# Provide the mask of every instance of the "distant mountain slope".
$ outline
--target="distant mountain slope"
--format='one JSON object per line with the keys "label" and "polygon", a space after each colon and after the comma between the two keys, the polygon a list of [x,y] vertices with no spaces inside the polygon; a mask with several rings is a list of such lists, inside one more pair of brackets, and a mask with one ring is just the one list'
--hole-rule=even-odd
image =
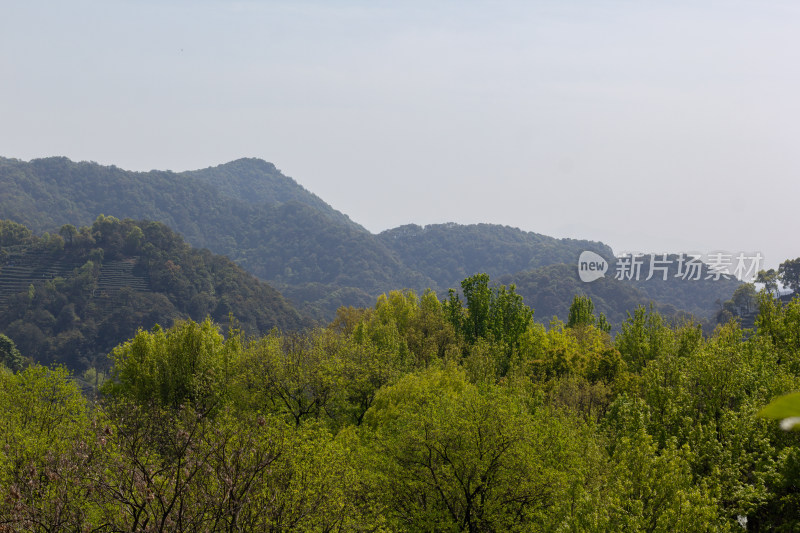
{"label": "distant mountain slope", "polygon": [[[643,292],[650,298],[663,304],[670,305],[705,319],[712,319],[721,308],[723,302],[730,299],[736,289],[742,283],[731,276],[730,279],[721,278],[717,279],[710,272],[707,265],[702,265],[698,280],[676,278],[678,259],[677,255],[668,255],[666,259],[670,265],[666,281],[657,271],[650,280],[645,279],[649,276],[651,257],[648,253],[642,259],[642,274],[638,279],[634,279],[624,282]],[[613,277],[616,271],[613,264],[609,276]],[[659,260],[660,254],[655,259]]]}
{"label": "distant mountain slope", "polygon": [[497,281],[502,284],[515,284],[517,293],[523,296],[525,303],[534,309],[534,316],[537,321],[547,324],[555,316],[566,323],[568,316],[569,308],[575,295],[586,295],[592,298],[597,314],[604,313],[615,330],[639,305],[647,306],[652,302],[661,313],[668,317],[677,315],[679,310],[672,306],[659,304],[644,292],[629,284],[610,277],[602,278],[590,283],[585,283],[580,280],[576,268],[572,265],[559,264],[500,277]]}
{"label": "distant mountain slope", "polygon": [[386,246],[372,235],[347,225],[331,223],[330,218],[305,204],[289,202],[270,209],[260,211],[251,218],[251,230],[239,238],[237,251],[232,255],[243,267],[283,286],[302,286],[308,283],[319,283],[340,287],[356,287],[370,292],[390,290],[399,287],[414,287],[429,286],[430,280],[405,266]]}
{"label": "distant mountain slope", "polygon": [[[142,219],[160,221],[180,232],[192,244],[213,249],[223,246],[228,235],[235,235],[244,230],[245,220],[239,220],[244,204],[225,197],[219,190],[196,180],[168,171],[133,172],[86,162],[75,163],[64,157],[54,157],[27,162],[0,158],[0,218],[16,221],[38,232],[53,231],[65,224],[91,225],[100,213],[122,218]],[[227,231],[222,233],[213,230],[225,226]]]}
{"label": "distant mountain slope", "polygon": [[[572,264],[552,265],[499,277],[498,282],[504,284],[515,284],[518,292],[534,310],[536,320],[547,324],[554,315],[566,322],[570,305],[575,295],[586,295],[592,298],[596,311],[604,313],[616,329],[637,306],[653,303],[660,312],[668,318],[691,314],[710,329],[717,324],[714,319],[722,301],[729,299],[739,284],[737,280],[721,280],[705,279],[709,270],[703,267],[701,279],[696,281],[683,280],[670,277],[666,280],[654,277],[650,280],[619,280],[615,279],[615,264],[612,260],[609,273],[604,277],[588,283],[580,280],[576,266]],[[644,273],[650,264],[646,259]]]}
{"label": "distant mountain slope", "polygon": [[525,303],[534,309],[535,319],[540,322],[547,323],[555,316],[563,321],[567,320],[569,307],[575,294],[584,294],[591,297],[595,306],[596,313],[604,313],[611,323],[616,325],[624,319],[628,310],[632,311],[639,305],[646,305],[650,300],[646,295],[635,289],[610,279],[604,278],[588,284],[580,281],[576,269],[568,265],[553,265],[500,277],[497,282],[504,284],[515,284],[517,292],[523,296]]}
{"label": "distant mountain slope", "polygon": [[199,179],[215,187],[225,196],[258,206],[272,206],[292,202],[304,204],[338,221],[349,225],[368,234],[366,229],[352,221],[348,216],[336,210],[292,179],[284,175],[271,163],[256,158],[244,158],[213,167],[199,170],[182,172],[181,175]]}
{"label": "distant mountain slope", "polygon": [[74,368],[103,364],[105,355],[111,348],[133,336],[139,327],[148,329],[157,323],[168,326],[178,318],[204,319],[208,315],[221,324],[227,324],[232,314],[242,329],[251,334],[264,334],[274,327],[286,330],[299,330],[311,324],[273,288],[249,274],[225,257],[189,247],[180,236],[161,223],[118,220],[112,217],[99,217],[91,227],[65,227],[61,235],[35,236],[25,227],[9,221],[0,221],[0,331],[12,338],[23,353],[45,363],[62,363]]}
{"label": "distant mountain slope", "polygon": [[331,316],[338,305],[361,305],[366,294],[373,302],[376,295],[400,286],[419,287],[430,285],[428,280],[404,266],[386,246],[368,232],[277,171],[274,166],[259,160],[241,160],[212,169],[182,173],[156,171],[132,172],[87,162],[77,163],[58,157],[25,162],[0,158],[0,217],[22,223],[37,231],[56,231],[62,224],[87,225],[101,214],[124,218],[157,220],[166,224],[182,234],[192,244],[228,256],[262,279],[276,283],[285,289],[319,295],[319,301],[303,301],[322,316]]}
{"label": "distant mountain slope", "polygon": [[[100,215],[160,221],[182,234],[188,243],[225,255],[259,278],[266,280],[317,319],[329,319],[341,305],[371,306],[379,294],[396,288],[433,289],[442,293],[472,274],[486,272],[493,278],[557,264],[576,266],[579,253],[589,249],[611,260],[612,251],[602,243],[582,240],[558,239],[505,226],[486,224],[439,224],[426,226],[406,225],[374,235],[283,174],[273,164],[257,159],[242,159],[207,169],[176,173],[167,171],[133,172],[86,162],[76,163],[60,156],[27,162],[0,158],[0,217],[22,223],[38,232],[56,232],[63,224],[90,225]],[[716,299],[728,299],[733,290],[720,285],[697,291],[696,287],[630,282],[649,297],[706,316],[713,314]]]}
{"label": "distant mountain slope", "polygon": [[585,250],[590,250],[607,257],[612,257],[612,250],[604,244],[586,240],[558,239],[506,226],[487,224],[461,225],[450,223],[421,226],[411,224],[385,231],[378,235],[379,239],[409,267],[434,280],[440,289],[458,286],[461,280],[476,273],[486,272],[492,279],[507,274],[554,264],[564,263],[577,265],[579,254]]}

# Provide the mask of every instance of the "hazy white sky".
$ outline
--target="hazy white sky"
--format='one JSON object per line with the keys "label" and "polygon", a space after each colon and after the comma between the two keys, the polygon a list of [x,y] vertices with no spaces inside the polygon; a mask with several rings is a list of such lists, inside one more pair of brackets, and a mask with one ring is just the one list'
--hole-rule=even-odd
{"label": "hazy white sky", "polygon": [[3,0],[0,23],[0,155],[23,159],[59,155],[137,170],[202,168],[246,156],[266,159],[338,209],[375,232],[405,223],[482,222],[506,224],[548,235],[602,240],[618,251],[761,251],[770,267],[800,255],[796,204],[800,191],[800,3],[789,1],[585,1],[453,2],[153,0],[149,1]]}

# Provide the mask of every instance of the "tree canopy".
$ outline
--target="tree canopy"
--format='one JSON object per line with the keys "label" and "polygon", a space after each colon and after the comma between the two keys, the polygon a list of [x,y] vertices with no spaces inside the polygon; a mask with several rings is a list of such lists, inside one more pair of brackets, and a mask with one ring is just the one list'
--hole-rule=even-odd
{"label": "tree canopy", "polygon": [[329,326],[292,334],[276,330],[250,337],[209,320],[188,320],[138,333],[111,351],[111,375],[97,397],[86,398],[68,370],[32,365],[14,370],[0,366],[0,527],[28,531],[76,530],[267,531],[289,530],[450,531],[738,531],[793,531],[800,525],[796,489],[800,473],[800,448],[795,437],[767,416],[795,416],[799,386],[800,298],[784,303],[762,292],[754,331],[745,331],[733,320],[704,335],[698,323],[670,323],[653,307],[634,310],[613,337],[598,322],[590,297],[572,297],[571,321],[539,324],[513,287],[494,284],[487,275],[474,275],[462,281],[463,299],[455,293],[441,301],[434,292],[392,291],[367,308],[341,308]]}
{"label": "tree canopy", "polygon": [[[495,279],[514,275],[514,280],[500,279],[506,286],[514,283],[530,302],[533,298],[527,287],[534,278],[559,272],[559,280],[546,288],[572,283],[578,257],[582,251],[592,251],[612,261],[612,250],[600,242],[572,239],[558,239],[505,226],[486,224],[405,225],[373,235],[280,172],[273,164],[255,159],[242,159],[207,169],[177,173],[168,171],[130,172],[116,167],[55,157],[24,162],[0,157],[0,219],[12,220],[35,231],[56,234],[70,245],[79,227],[92,225],[100,214],[126,219],[159,221],[182,235],[190,245],[225,255],[252,274],[268,282],[318,320],[330,321],[340,306],[368,307],[380,294],[404,287],[421,293],[429,287],[441,295],[467,277],[484,272]],[[728,299],[735,288],[736,281],[711,281],[683,282],[672,278],[668,280],[626,281],[611,286],[618,294],[609,298],[589,287],[598,309],[615,323],[637,304],[654,300],[705,318],[713,317],[715,301]],[[536,306],[545,321],[556,314],[563,320],[569,303],[560,295]],[[8,239],[25,238],[7,227]],[[622,307],[620,302],[633,300],[634,306]]]}
{"label": "tree canopy", "polygon": [[61,235],[49,234],[34,236],[16,223],[0,220],[0,234],[9,235],[7,243],[0,252],[0,329],[24,355],[42,363],[61,363],[75,369],[103,365],[106,352],[134,335],[139,328],[149,328],[158,323],[168,326],[178,319],[192,318],[201,321],[207,316],[225,325],[235,316],[237,326],[249,334],[264,334],[274,327],[297,331],[311,324],[273,288],[249,275],[227,258],[190,247],[181,237],[162,224],[154,222],[121,220],[101,214],[92,225],[79,228],[65,226]]}

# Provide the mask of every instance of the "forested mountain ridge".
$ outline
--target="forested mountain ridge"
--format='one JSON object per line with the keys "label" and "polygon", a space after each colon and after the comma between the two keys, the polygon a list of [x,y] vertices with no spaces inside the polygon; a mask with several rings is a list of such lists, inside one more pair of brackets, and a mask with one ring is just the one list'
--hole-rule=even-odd
{"label": "forested mountain ridge", "polygon": [[[590,296],[598,313],[603,313],[612,325],[618,326],[627,318],[627,312],[631,312],[639,306],[648,306],[652,300],[647,294],[630,285],[610,277],[602,278],[590,283],[581,282],[574,267],[570,265],[558,264],[499,277],[498,282],[509,285],[515,285],[517,291],[529,306],[535,310],[537,322],[547,323],[554,317],[566,322],[572,297],[578,294]],[[677,311],[673,308],[662,308],[658,309],[666,316],[674,316]]]}
{"label": "forested mountain ridge", "polygon": [[274,328],[299,331],[312,323],[296,310],[274,289],[245,271],[227,258],[188,246],[180,236],[163,224],[101,216],[89,227],[64,226],[58,235],[35,236],[27,227],[8,221],[0,221],[0,330],[14,340],[23,354],[43,363],[61,363],[73,368],[102,365],[109,350],[134,335],[139,328],[149,329],[157,324],[168,326],[179,319],[201,320],[207,316],[227,326],[231,315],[242,330],[252,335],[263,334]]}
{"label": "forested mountain ridge", "polygon": [[709,275],[708,266],[703,266],[699,280],[676,279],[672,274],[665,280],[658,276],[646,281],[650,259],[645,258],[643,262],[644,267],[640,279],[622,280],[616,278],[616,262],[611,255],[609,270],[604,277],[588,283],[581,281],[574,264],[555,264],[529,270],[498,276],[499,283],[516,285],[517,291],[536,312],[537,321],[545,323],[554,316],[566,322],[570,299],[577,294],[591,297],[598,312],[602,312],[615,327],[621,324],[630,312],[638,306],[647,306],[651,304],[665,317],[672,318],[692,314],[697,320],[706,322],[709,332],[715,324],[715,316],[741,283],[734,279],[706,279]]}
{"label": "forested mountain ridge", "polygon": [[[75,163],[62,156],[28,161],[0,158],[0,217],[24,224],[38,232],[56,232],[63,224],[90,225],[100,215],[160,221],[182,234],[188,243],[225,255],[256,276],[267,281],[306,312],[321,320],[330,320],[340,306],[368,306],[378,295],[402,287],[421,292],[430,287],[442,295],[465,277],[484,272],[495,278],[512,275],[527,279],[524,273],[559,264],[574,266],[582,250],[592,250],[613,263],[612,249],[602,243],[586,240],[558,239],[501,225],[483,224],[463,225],[451,223],[422,226],[409,224],[374,235],[283,174],[273,164],[257,159],[241,159],[206,169],[176,173],[169,171],[132,172],[88,162]],[[723,283],[691,285],[671,279],[667,282],[625,282],[611,287],[634,286],[649,297],[709,318],[715,311],[715,301],[729,298],[735,286]],[[537,320],[549,320],[551,311],[565,307],[561,304],[537,309]],[[574,283],[574,268],[567,283],[579,292],[593,292],[586,284]],[[619,294],[606,302],[642,300]],[[610,314],[623,316],[628,308],[619,308]],[[568,300],[570,295],[559,294],[558,302]]]}
{"label": "forested mountain ridge", "polygon": [[366,229],[354,222],[346,215],[336,210],[316,195],[307,190],[291,178],[282,174],[273,163],[254,158],[244,158],[204,169],[182,172],[182,175],[199,179],[215,187],[225,196],[258,206],[273,206],[290,202],[302,203],[336,220],[350,225],[355,229],[368,233]]}
{"label": "forested mountain ridge", "polygon": [[[246,159],[202,171],[179,173],[167,171],[133,172],[86,162],[76,163],[60,156],[28,162],[0,158],[0,218],[21,223],[36,231],[56,231],[63,224],[90,225],[100,213],[122,218],[155,220],[166,224],[183,235],[189,243],[229,257],[263,280],[275,283],[279,288],[322,295],[323,315],[331,316],[340,305],[363,305],[379,294],[400,286],[421,287],[431,283],[401,264],[394,254],[368,232],[277,171],[273,165],[254,159]],[[319,302],[313,300],[304,302],[313,310]],[[270,191],[276,191],[275,199],[269,200]]]}
{"label": "forested mountain ridge", "polygon": [[580,253],[587,249],[608,258],[614,257],[611,248],[600,242],[571,239],[559,239],[511,227],[492,224],[480,224],[464,225],[449,223],[421,226],[410,224],[382,232],[377,236],[385,245],[395,252],[406,265],[434,280],[440,289],[455,287],[464,278],[476,273],[485,272],[492,278],[555,264],[565,264],[576,265]]}
{"label": "forested mountain ridge", "polygon": [[[64,157],[51,157],[24,161],[0,157],[0,204],[5,212],[35,231],[46,231],[67,223],[84,225],[92,223],[98,214],[115,209],[142,212],[155,221],[155,215],[172,218],[163,222],[171,226],[185,226],[191,220],[197,222],[200,216],[233,216],[240,202],[251,206],[272,207],[289,202],[305,204],[338,221],[347,222],[354,228],[369,233],[365,229],[280,172],[273,164],[255,158],[246,158],[200,170],[180,172],[154,170],[147,172],[126,171],[115,166],[105,166],[92,162],[74,162]],[[213,244],[214,235],[205,235],[190,226],[182,231],[194,239],[206,237]],[[186,203],[176,203],[177,200],[192,200]]]}
{"label": "forested mountain ridge", "polygon": [[51,157],[27,162],[0,158],[0,219],[8,219],[22,224],[39,233],[46,231],[55,232],[64,224],[79,226],[91,225],[100,214],[124,218],[159,221],[178,231],[193,245],[213,249],[224,248],[226,234],[211,232],[210,228],[227,226],[227,235],[238,235],[246,223],[235,215],[241,212],[241,206],[212,187],[198,186],[198,182],[169,171],[133,172],[86,162],[75,163],[64,157]]}

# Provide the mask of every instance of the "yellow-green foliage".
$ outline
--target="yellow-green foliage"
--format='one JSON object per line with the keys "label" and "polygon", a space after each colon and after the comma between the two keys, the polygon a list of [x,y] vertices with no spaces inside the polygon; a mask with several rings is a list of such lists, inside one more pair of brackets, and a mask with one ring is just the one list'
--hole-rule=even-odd
{"label": "yellow-green foliage", "polygon": [[529,413],[509,392],[493,385],[482,389],[469,382],[463,372],[453,366],[407,375],[395,384],[382,390],[365,419],[371,431],[366,439],[374,452],[371,460],[378,492],[386,495],[382,503],[390,523],[398,530],[442,530],[495,531],[526,530],[552,527],[563,509],[561,504],[572,476],[571,468],[579,459],[571,433],[557,418],[546,412]]}
{"label": "yellow-green foliage", "polygon": [[[510,345],[505,335],[468,337],[447,318],[451,309],[432,293],[392,292],[368,310],[344,309],[332,326],[293,335],[278,332],[245,341],[236,331],[224,336],[213,322],[185,322],[140,333],[111,353],[115,366],[98,404],[88,404],[66,370],[33,366],[16,373],[0,368],[0,526],[22,531],[92,530],[133,531],[727,531],[739,529],[737,517],[762,530],[795,531],[799,524],[800,449],[793,434],[758,413],[775,397],[800,389],[794,351],[795,304],[763,303],[762,329],[743,331],[732,321],[706,338],[695,324],[669,325],[651,310],[636,310],[615,339],[581,313],[569,326],[554,321],[549,328],[529,323]],[[761,414],[781,418],[800,416],[796,396],[787,396]]]}
{"label": "yellow-green foliage", "polygon": [[225,404],[229,395],[229,385],[241,351],[240,337],[234,334],[226,340],[219,331],[217,325],[207,319],[199,324],[192,321],[181,322],[166,331],[157,326],[151,332],[139,331],[133,339],[114,349],[110,355],[114,363],[111,379],[104,385],[104,391],[107,395],[128,397],[142,404],[153,402],[166,407],[177,408],[186,403],[201,411],[215,410]]}

